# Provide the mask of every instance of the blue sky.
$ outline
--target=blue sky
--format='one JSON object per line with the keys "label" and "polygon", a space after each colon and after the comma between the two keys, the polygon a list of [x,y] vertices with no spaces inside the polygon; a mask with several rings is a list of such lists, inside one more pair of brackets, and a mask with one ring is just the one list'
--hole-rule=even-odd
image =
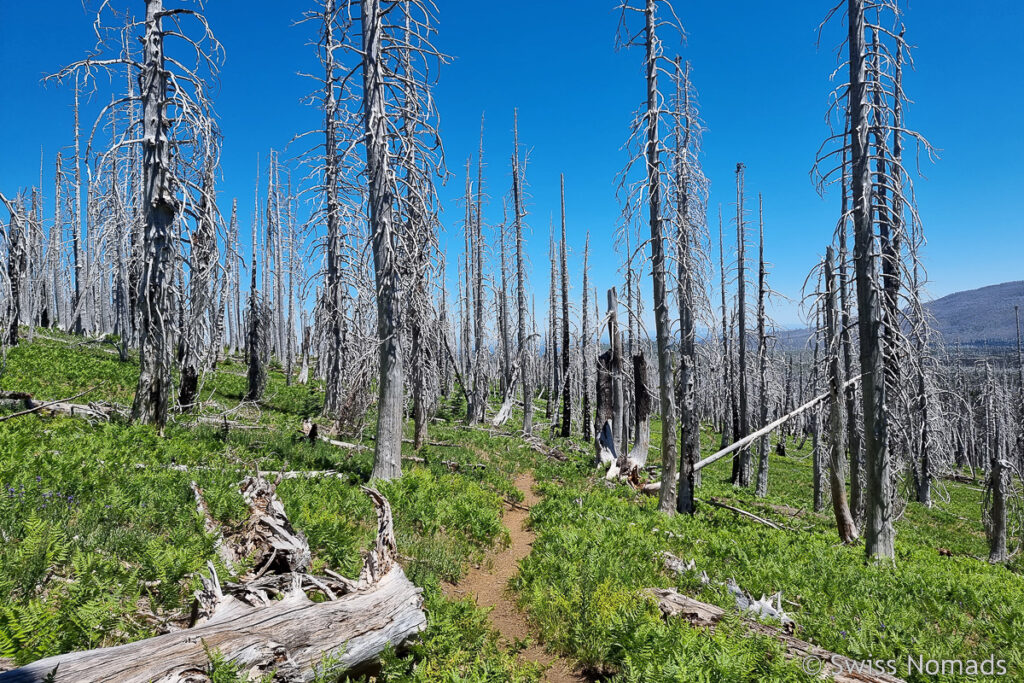
{"label": "blue sky", "polygon": [[[513,108],[519,109],[521,143],[529,149],[531,256],[538,310],[547,298],[546,255],[549,217],[558,213],[558,175],[565,172],[574,296],[578,301],[584,232],[591,231],[593,282],[602,291],[619,280],[613,232],[620,216],[614,177],[627,160],[623,145],[632,113],[645,94],[639,52],[613,50],[618,17],[613,2],[587,0],[496,2],[437,0],[440,11],[439,47],[455,59],[443,71],[436,91],[449,167],[455,175],[441,192],[445,209],[443,242],[451,259],[462,245],[460,197],[465,158],[476,150],[480,113],[486,112],[487,188],[492,199],[485,216],[494,224],[501,220],[501,195],[508,189]],[[844,30],[837,22],[826,28],[819,50],[815,32],[828,3],[769,3],[759,0],[675,4],[689,36],[684,45],[668,44],[691,62],[706,125],[703,166],[713,185],[708,215],[714,220],[720,202],[727,217],[732,214],[734,164],[745,162],[751,207],[760,191],[764,195],[767,251],[774,289],[797,300],[807,273],[828,243],[838,208],[835,195],[819,198],[808,175],[816,150],[828,131],[823,120],[835,59],[832,49]],[[941,160],[921,168],[928,177],[915,180],[928,243],[925,254],[932,296],[1024,277],[1024,220],[1017,206],[1024,187],[1024,136],[1018,119],[1024,107],[1023,5],[1013,0],[989,0],[967,6],[951,0],[919,0],[907,10],[905,20],[918,69],[905,78],[913,102],[907,121],[941,150]],[[306,3],[212,0],[206,13],[227,54],[216,104],[225,136],[221,196],[225,212],[237,195],[243,227],[248,226],[256,156],[284,146],[294,134],[316,126],[318,114],[299,100],[313,85],[296,72],[315,70],[311,25],[294,25]],[[76,0],[52,3],[0,0],[0,185],[6,193],[37,182],[41,146],[45,159],[44,191],[50,199],[53,155],[71,141],[71,91],[39,83],[41,76],[81,56],[94,44],[90,17]],[[779,301],[774,315],[781,325],[799,324],[798,305]]]}

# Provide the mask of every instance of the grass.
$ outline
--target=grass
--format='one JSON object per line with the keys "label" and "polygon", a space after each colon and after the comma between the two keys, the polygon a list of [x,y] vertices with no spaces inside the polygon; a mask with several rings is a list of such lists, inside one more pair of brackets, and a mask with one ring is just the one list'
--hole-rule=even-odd
{"label": "grass", "polygon": [[[980,513],[981,493],[960,483],[940,482],[932,509],[910,502],[897,524],[896,566],[866,565],[862,545],[840,545],[830,515],[811,512],[811,469],[808,449],[790,443],[787,457],[770,457],[770,494],[765,500],[730,485],[727,459],[706,469],[697,499],[717,498],[794,528],[781,532],[704,503],[693,517],[667,517],[656,512],[656,501],[624,485],[608,487],[591,468],[591,446],[577,439],[549,439],[569,457],[563,462],[541,457],[514,435],[522,423],[517,411],[501,434],[460,426],[466,405],[456,391],[441,407],[427,446],[417,453],[427,464],[406,466],[403,478],[380,485],[393,507],[401,559],[412,580],[424,590],[430,625],[406,652],[385,654],[380,677],[388,681],[538,681],[538,668],[518,662],[471,600],[449,601],[440,589],[509,538],[501,519],[503,499],[521,499],[511,480],[520,469],[533,468],[544,498],[529,514],[537,540],[510,587],[532,623],[538,640],[604,678],[620,681],[810,681],[770,638],[750,637],[733,612],[712,632],[691,628],[680,620],[665,621],[643,588],[675,587],[694,597],[731,609],[733,600],[721,587],[699,583],[699,570],[720,582],[732,577],[754,596],[781,592],[803,638],[855,659],[986,659],[1005,659],[1012,676],[1024,671],[1024,586],[1019,563],[990,567]],[[154,620],[185,611],[214,547],[194,509],[189,480],[201,485],[215,517],[229,525],[246,514],[236,483],[253,469],[338,470],[346,477],[286,480],[279,490],[290,518],[309,538],[316,566],[355,576],[375,528],[372,507],[357,487],[369,478],[373,451],[349,451],[296,439],[299,422],[319,412],[320,387],[288,386],[280,372],[272,370],[266,399],[257,405],[239,403],[245,388],[242,365],[222,362],[203,386],[210,413],[227,411],[264,428],[244,431],[171,424],[162,437],[147,427],[32,415],[0,423],[0,655],[21,663],[69,650],[117,644],[155,634]],[[10,350],[0,388],[31,391],[42,399],[66,397],[105,381],[89,399],[128,403],[134,390],[135,368],[97,345],[47,332],[60,340],[37,339]],[[658,556],[663,550],[695,561],[698,573],[666,575]],[[899,672],[912,681],[985,680],[971,677],[914,675]],[[235,680],[230,663],[210,663],[219,680]],[[441,461],[486,465],[453,472]],[[717,435],[704,433],[704,454],[715,451]],[[186,473],[167,468],[170,463],[204,467]],[[660,424],[654,423],[651,445],[660,446]],[[348,439],[372,446],[363,434]]]}

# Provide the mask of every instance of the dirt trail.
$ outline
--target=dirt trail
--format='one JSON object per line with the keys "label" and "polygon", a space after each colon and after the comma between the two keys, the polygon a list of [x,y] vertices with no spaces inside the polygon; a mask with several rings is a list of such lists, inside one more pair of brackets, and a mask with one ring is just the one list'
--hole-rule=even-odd
{"label": "dirt trail", "polygon": [[[510,644],[519,639],[534,638],[524,614],[518,610],[514,602],[505,592],[506,583],[517,571],[519,561],[529,555],[535,534],[526,527],[529,512],[522,507],[528,508],[541,500],[532,490],[535,481],[531,473],[522,473],[513,482],[524,495],[523,507],[507,505],[502,519],[510,531],[511,544],[502,551],[488,553],[480,567],[471,568],[465,577],[456,585],[444,584],[444,593],[453,597],[472,596],[480,607],[492,607],[489,617],[492,625],[500,632],[505,643]],[[586,676],[574,670],[569,661],[547,653],[541,645],[534,643],[520,653],[521,659],[546,666],[545,680],[555,683],[575,683],[589,680]]]}

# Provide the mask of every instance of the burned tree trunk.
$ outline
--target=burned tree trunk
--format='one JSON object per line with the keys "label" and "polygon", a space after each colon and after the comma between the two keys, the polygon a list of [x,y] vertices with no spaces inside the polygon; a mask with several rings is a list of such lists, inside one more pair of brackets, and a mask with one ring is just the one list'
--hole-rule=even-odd
{"label": "burned tree trunk", "polygon": [[6,235],[8,250],[7,275],[9,283],[11,298],[7,305],[9,310],[9,329],[0,333],[4,335],[8,346],[14,346],[18,344],[19,327],[21,315],[21,284],[24,258],[24,223],[20,208],[16,206],[1,193],[0,200],[6,207],[10,215],[10,222]]}
{"label": "burned tree trunk", "polygon": [[584,255],[583,275],[582,324],[581,354],[582,358],[582,429],[584,441],[590,442],[592,438],[591,406],[590,397],[590,357],[589,304],[588,300],[589,280],[589,230],[586,235]]}
{"label": "burned tree trunk", "polygon": [[829,475],[831,496],[839,537],[843,543],[852,543],[857,537],[857,530],[846,498],[846,468],[842,405],[842,378],[839,361],[841,341],[837,331],[838,319],[838,310],[833,263],[835,254],[830,246],[826,251],[825,264],[825,305],[826,327],[826,353],[828,360],[830,397],[829,398],[829,435],[830,459]]}
{"label": "burned tree trunk", "polygon": [[144,222],[142,249],[140,340],[140,372],[132,409],[132,419],[162,427],[167,420],[171,382],[172,353],[173,269],[175,242],[173,231],[179,204],[174,195],[167,111],[168,74],[164,65],[163,0],[146,0],[144,47],[144,67],[140,78],[143,115],[143,192]]}
{"label": "burned tree trunk", "polygon": [[[839,240],[838,267],[839,289],[841,308],[840,335],[842,347],[844,376],[849,377],[853,374],[852,357],[851,322],[849,297],[847,235],[848,192],[847,151],[844,145],[843,156],[843,168],[841,182],[841,223],[838,233]],[[850,489],[851,513],[858,527],[864,516],[864,492],[862,484],[863,452],[861,433],[858,427],[857,402],[856,386],[852,386],[845,391],[847,442],[850,455]]]}
{"label": "burned tree trunk", "polygon": [[528,436],[533,433],[533,399],[529,363],[527,323],[526,280],[524,253],[523,220],[525,215],[522,196],[518,138],[517,111],[514,116],[514,148],[512,160],[513,190],[513,219],[515,228],[517,281],[518,339],[520,359],[520,382],[522,386],[523,406],[523,433]]}
{"label": "burned tree trunk", "polygon": [[595,464],[601,464],[612,465],[618,458],[616,451],[616,441],[614,437],[614,379],[615,370],[614,349],[610,348],[597,358],[595,441]]}
{"label": "burned tree trunk", "polygon": [[190,295],[187,321],[182,321],[183,328],[180,332],[183,338],[185,354],[180,367],[180,378],[178,402],[179,409],[193,409],[198,396],[200,374],[207,369],[209,354],[216,358],[218,341],[214,321],[214,287],[218,257],[216,230],[216,199],[214,183],[216,158],[212,149],[208,149],[199,208],[198,222],[191,241]]}
{"label": "burned tree trunk", "polygon": [[[745,258],[746,237],[744,209],[744,164],[738,163],[736,167],[737,193],[737,315],[738,337],[737,341],[738,377],[734,378],[738,393],[738,417],[736,439],[742,439],[749,431],[749,413],[746,353],[746,281]],[[750,484],[750,449],[743,449],[733,461],[732,482],[734,486],[746,487]]]}
{"label": "burned tree trunk", "polygon": [[400,275],[397,265],[398,249],[398,234],[393,215],[394,191],[388,145],[389,125],[385,106],[384,57],[382,43],[385,28],[379,0],[361,0],[363,99],[369,219],[374,266],[377,310],[377,341],[379,348],[377,427],[372,478],[388,480],[401,476],[401,449],[403,410],[403,363],[401,345],[401,303],[398,298],[401,290]]}
{"label": "burned tree trunk", "polygon": [[561,437],[568,438],[571,434],[572,400],[570,392],[570,341],[569,318],[569,278],[567,262],[564,174],[560,176],[561,202],[561,231],[560,250],[562,325],[561,334],[562,338],[561,365],[563,381],[562,396],[563,405],[561,431]]}
{"label": "burned tree trunk", "polygon": [[869,163],[871,158],[868,140],[870,108],[868,96],[864,0],[848,0],[849,96],[852,207],[854,228],[854,266],[857,296],[860,357],[863,380],[862,393],[867,483],[865,550],[869,558],[893,559],[895,538],[891,462],[888,444],[888,431],[886,401],[886,365],[882,338],[883,314],[876,259],[874,255],[875,242],[872,219],[872,183]]}
{"label": "burned tree trunk", "polygon": [[[757,318],[758,350],[760,423],[765,424],[768,420],[768,385],[767,381],[768,359],[765,300],[767,295],[767,275],[764,257],[764,233],[763,204],[759,193],[759,261]],[[758,441],[758,452],[759,458],[755,494],[759,497],[767,496],[768,489],[769,449],[769,437],[766,435]]]}

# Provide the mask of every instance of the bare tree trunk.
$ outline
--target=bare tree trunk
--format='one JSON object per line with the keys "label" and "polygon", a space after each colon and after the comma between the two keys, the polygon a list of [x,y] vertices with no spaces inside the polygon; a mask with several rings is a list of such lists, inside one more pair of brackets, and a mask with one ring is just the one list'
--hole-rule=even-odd
{"label": "bare tree trunk", "polygon": [[343,293],[341,254],[342,246],[341,223],[341,202],[339,194],[338,139],[338,105],[335,93],[336,81],[334,54],[336,0],[325,0],[322,18],[321,39],[325,47],[323,51],[324,85],[323,106],[325,143],[324,152],[324,191],[326,203],[326,277],[323,298],[326,321],[326,358],[320,357],[320,362],[326,364],[325,393],[323,415],[336,420],[341,417],[342,401],[342,369],[343,335],[342,331]]}
{"label": "bare tree trunk", "polygon": [[[841,215],[842,224],[838,232],[839,238],[839,262],[838,267],[840,300],[842,310],[840,330],[844,368],[844,375],[847,379],[852,376],[852,352],[850,304],[848,300],[849,286],[847,271],[847,230],[848,194],[847,149],[844,144],[843,155],[843,169],[841,181]],[[856,386],[851,386],[845,391],[846,421],[851,465],[850,476],[851,511],[856,524],[860,525],[864,517],[864,493],[862,482],[863,453],[861,433],[858,427]]]}
{"label": "bare tree trunk", "polygon": [[[766,268],[764,257],[764,227],[762,198],[759,193],[759,262],[757,322],[758,330],[759,399],[760,423],[764,424],[768,422],[767,347],[766,318],[765,300],[767,295]],[[766,435],[759,440],[758,452],[759,459],[755,494],[759,497],[767,496],[768,489],[769,449],[769,439]]]}
{"label": "bare tree trunk", "polygon": [[563,408],[561,430],[561,437],[568,438],[571,434],[572,399],[570,393],[570,341],[569,318],[569,278],[567,262],[566,224],[565,209],[564,173],[560,177],[561,199],[561,230],[560,253],[561,281],[562,325],[562,355],[561,360],[563,380],[563,388],[562,392]]}
{"label": "bare tree trunk", "polygon": [[[738,367],[738,377],[734,379],[737,386],[739,399],[738,430],[735,436],[738,440],[746,436],[749,431],[749,413],[746,353],[746,285],[745,256],[746,238],[744,208],[744,164],[738,163],[736,167],[737,195],[737,305],[738,338],[737,343]],[[750,478],[750,449],[743,449],[733,461],[732,482],[734,486],[748,487]]]}
{"label": "bare tree trunk", "polygon": [[607,292],[608,302],[609,347],[611,355],[612,417],[611,429],[616,451],[623,452],[627,450],[625,442],[625,419],[623,405],[623,396],[622,377],[624,362],[621,335],[618,325],[618,305],[617,292],[614,287]]}
{"label": "bare tree trunk", "polygon": [[394,189],[392,185],[388,145],[388,132],[383,75],[382,34],[385,28],[379,0],[361,0],[363,80],[366,162],[370,221],[377,301],[377,330],[379,349],[379,381],[377,425],[372,478],[389,480],[401,476],[401,451],[403,404],[403,365],[400,334],[401,330],[399,293],[400,289],[399,274],[396,262],[398,237],[393,218]]}
{"label": "bare tree trunk", "polygon": [[843,381],[840,366],[840,351],[841,341],[837,331],[838,319],[838,305],[835,286],[833,248],[826,249],[825,271],[826,354],[828,359],[830,396],[829,403],[830,464],[829,473],[831,497],[840,540],[844,543],[852,543],[857,537],[857,529],[848,505],[846,495],[846,463],[845,456],[842,404],[843,400],[841,388]]}
{"label": "bare tree trunk", "polygon": [[721,207],[719,205],[719,237],[720,257],[719,261],[720,273],[722,348],[723,375],[725,379],[725,394],[723,403],[722,418],[721,448],[725,448],[733,440],[731,413],[731,407],[735,402],[734,398],[735,392],[733,385],[731,352],[729,343],[730,337],[727,319],[726,286],[726,277],[724,255],[724,246]]}
{"label": "bare tree trunk", "polygon": [[985,367],[984,404],[983,409],[985,430],[989,462],[989,469],[984,503],[989,507],[983,511],[987,515],[985,520],[990,548],[989,562],[994,563],[1003,563],[1009,559],[1007,549],[1007,522],[1006,485],[1008,464],[1002,458],[1002,427],[1000,414],[996,409],[999,402],[997,398],[997,384],[992,376],[990,368],[987,363]]}
{"label": "bare tree trunk", "polygon": [[82,334],[84,330],[81,313],[83,292],[83,274],[84,258],[81,245],[82,224],[81,191],[81,165],[80,142],[79,107],[79,83],[76,75],[74,105],[74,203],[72,224],[73,236],[74,278],[74,292],[73,309],[74,313],[73,330],[75,334]]}
{"label": "bare tree trunk", "polygon": [[523,401],[523,434],[533,435],[533,398],[530,377],[527,326],[527,312],[523,230],[522,220],[525,215],[522,197],[518,137],[517,110],[514,116],[514,149],[512,161],[513,187],[513,205],[516,246],[518,328],[518,343],[522,361],[520,366]]}
{"label": "bare tree trunk", "polygon": [[893,559],[895,538],[891,467],[888,445],[888,430],[886,408],[886,366],[880,330],[883,323],[876,261],[873,255],[874,239],[872,223],[872,206],[868,140],[870,107],[867,92],[864,0],[848,0],[849,94],[851,153],[851,183],[854,225],[854,264],[857,294],[860,355],[863,383],[862,392],[867,483],[865,551],[868,558]]}
{"label": "bare tree trunk", "polygon": [[590,358],[589,303],[588,299],[589,281],[589,230],[586,235],[583,270],[582,330],[581,350],[582,356],[582,385],[583,389],[582,404],[582,428],[584,441],[589,442],[593,439],[590,393]]}
{"label": "bare tree trunk", "polygon": [[208,367],[208,354],[218,352],[214,345],[218,343],[213,312],[213,294],[218,258],[216,229],[215,180],[216,157],[212,148],[208,148],[205,171],[203,177],[197,227],[192,236],[189,315],[187,321],[183,320],[180,332],[185,343],[185,356],[181,364],[178,403],[180,408],[192,409],[197,399],[200,375]]}
{"label": "bare tree trunk", "polygon": [[512,367],[511,339],[508,289],[509,283],[506,244],[507,215],[503,220],[499,230],[500,262],[500,275],[501,285],[499,293],[499,326],[501,349],[501,362],[502,376],[501,389],[503,394],[507,392],[509,387],[514,381],[512,374]]}
{"label": "bare tree trunk", "polygon": [[171,161],[167,114],[167,73],[164,67],[163,0],[146,0],[146,12],[144,44],[144,68],[141,76],[143,117],[143,204],[145,208],[142,273],[140,288],[143,295],[140,326],[140,373],[132,409],[132,419],[162,427],[167,420],[171,383],[171,327],[173,279],[174,227],[178,204],[173,191],[170,167]]}
{"label": "bare tree trunk", "polygon": [[254,213],[252,231],[252,255],[246,342],[247,368],[247,387],[246,400],[259,401],[264,393],[267,380],[267,373],[264,360],[269,342],[268,336],[269,330],[265,330],[264,306],[260,299],[257,283],[258,242],[257,235],[257,219]]}
{"label": "bare tree trunk", "polygon": [[17,346],[19,339],[19,327],[21,315],[21,288],[23,264],[25,260],[23,250],[25,228],[20,203],[20,197],[16,198],[17,206],[0,193],[0,200],[6,207],[10,215],[10,223],[7,236],[8,246],[8,261],[7,266],[11,297],[9,304],[9,328],[6,332],[7,346]]}

